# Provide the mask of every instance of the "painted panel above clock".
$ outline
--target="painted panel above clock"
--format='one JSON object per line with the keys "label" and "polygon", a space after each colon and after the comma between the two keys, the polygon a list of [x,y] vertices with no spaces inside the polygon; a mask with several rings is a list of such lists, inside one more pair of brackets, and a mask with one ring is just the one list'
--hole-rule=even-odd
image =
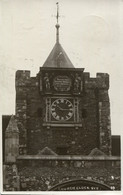
{"label": "painted panel above clock", "polygon": [[72,79],[70,77],[63,75],[60,75],[56,76],[53,80],[53,86],[56,91],[62,92],[65,91],[63,92],[70,91],[72,84]]}
{"label": "painted panel above clock", "polygon": [[64,69],[54,70],[56,69],[46,69],[48,70],[41,69],[38,76],[39,80],[39,90],[42,95],[49,94],[57,95],[64,94],[70,95],[74,94],[77,95],[81,95],[83,91],[83,69],[79,69],[75,71],[75,69],[70,69],[69,71]]}

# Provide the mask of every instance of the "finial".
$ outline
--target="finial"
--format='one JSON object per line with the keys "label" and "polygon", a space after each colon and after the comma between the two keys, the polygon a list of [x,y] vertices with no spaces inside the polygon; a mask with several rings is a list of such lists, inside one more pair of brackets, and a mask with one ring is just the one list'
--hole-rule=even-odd
{"label": "finial", "polygon": [[59,2],[56,3],[57,7],[57,16],[56,14],[57,23],[55,27],[56,27],[56,42],[59,43],[59,26],[60,28],[59,21],[59,16],[60,18],[59,13]]}

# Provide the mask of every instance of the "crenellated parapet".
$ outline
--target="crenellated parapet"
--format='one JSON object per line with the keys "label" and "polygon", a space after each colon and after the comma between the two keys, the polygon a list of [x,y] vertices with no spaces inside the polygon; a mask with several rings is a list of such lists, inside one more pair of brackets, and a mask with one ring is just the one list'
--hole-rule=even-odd
{"label": "crenellated parapet", "polygon": [[34,90],[37,85],[38,87],[38,78],[36,77],[31,77],[30,75],[30,71],[26,70],[18,70],[16,73],[15,85],[16,87],[16,98],[18,95],[18,99],[20,97],[21,99],[26,98],[25,95],[26,97],[31,88],[33,89],[34,86]]}
{"label": "crenellated parapet", "polygon": [[30,71],[26,70],[18,70],[16,73],[16,86],[25,86],[30,84]]}
{"label": "crenellated parapet", "polygon": [[84,76],[85,89],[93,89],[95,88],[108,90],[109,88],[109,75],[106,73],[97,73],[95,78],[90,77],[90,73],[86,72],[85,71]]}

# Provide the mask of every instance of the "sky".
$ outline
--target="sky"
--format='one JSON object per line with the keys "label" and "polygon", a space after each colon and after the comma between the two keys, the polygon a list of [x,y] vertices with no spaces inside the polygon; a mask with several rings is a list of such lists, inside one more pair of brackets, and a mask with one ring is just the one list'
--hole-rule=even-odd
{"label": "sky", "polygon": [[[123,103],[122,105],[123,94],[121,88],[123,80],[123,76],[122,71],[123,69],[121,56],[123,51],[122,38],[123,26],[121,25],[123,18],[122,16],[123,0],[59,0],[59,7],[60,17],[59,21],[60,25],[60,42],[72,62],[76,68],[85,68],[85,72],[90,72],[91,77],[96,77],[96,73],[99,72],[108,73],[110,76],[110,87],[109,92],[111,107],[111,124],[112,134],[121,134],[123,111]],[[2,0],[0,2],[0,90],[0,109],[2,114],[6,115],[11,114],[15,114],[15,72],[18,70],[31,70],[31,76],[36,76],[41,66],[42,66],[56,42],[56,31],[55,27],[56,21],[55,15],[56,15],[56,0]]]}

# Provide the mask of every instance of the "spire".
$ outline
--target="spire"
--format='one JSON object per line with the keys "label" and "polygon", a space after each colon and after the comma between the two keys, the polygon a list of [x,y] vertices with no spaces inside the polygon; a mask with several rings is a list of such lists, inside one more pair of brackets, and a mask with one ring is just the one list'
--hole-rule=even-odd
{"label": "spire", "polygon": [[59,42],[59,26],[60,28],[59,21],[59,4],[58,2],[56,3],[57,7],[57,13],[56,15],[57,23],[55,27],[56,27],[56,43],[51,52],[46,60],[43,65],[43,67],[58,68],[74,68],[74,67],[71,61],[70,60],[62,47]]}
{"label": "spire", "polygon": [[60,29],[59,20],[59,16],[60,18],[59,13],[59,3],[58,2],[56,3],[57,7],[57,16],[56,14],[57,24],[55,25],[56,29],[56,43],[59,43],[59,27]]}

